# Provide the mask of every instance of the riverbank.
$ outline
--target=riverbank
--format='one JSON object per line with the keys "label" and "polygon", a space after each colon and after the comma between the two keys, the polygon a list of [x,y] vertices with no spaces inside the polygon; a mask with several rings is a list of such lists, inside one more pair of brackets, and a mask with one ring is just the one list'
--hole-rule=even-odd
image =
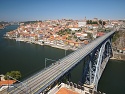
{"label": "riverbank", "polygon": [[42,46],[45,45],[55,48],[66,50],[70,50],[74,51],[78,49],[79,48],[73,47],[69,46],[71,45],[66,45],[56,44],[45,41],[33,41],[29,39],[25,38],[14,38],[6,36],[4,36],[4,38],[11,39],[17,41],[21,42],[19,41],[28,43],[33,44],[37,44]]}
{"label": "riverbank", "polygon": [[109,59],[121,60],[125,60],[125,54],[116,52],[113,52],[113,57]]}
{"label": "riverbank", "polygon": [[[67,55],[72,52],[71,50],[67,50],[67,51],[55,48],[49,46],[45,46],[41,44],[36,43],[31,43],[28,41],[23,41],[25,40],[20,41],[15,39],[16,38],[10,38],[10,39],[6,37],[5,38],[3,37],[6,33],[7,32],[14,30],[19,26],[16,25],[12,25],[14,26],[8,26],[4,29],[0,31],[0,59],[0,74],[4,74],[8,72],[9,71],[13,70],[17,70],[21,72],[22,76],[21,80],[25,79],[30,76],[34,73],[38,72],[40,70],[44,69],[45,65],[45,58],[49,58],[51,59],[58,60],[62,58],[66,55]],[[52,61],[47,61],[47,66],[51,65]]]}
{"label": "riverbank", "polygon": [[6,27],[2,26],[4,27],[0,27],[0,29],[4,29]]}

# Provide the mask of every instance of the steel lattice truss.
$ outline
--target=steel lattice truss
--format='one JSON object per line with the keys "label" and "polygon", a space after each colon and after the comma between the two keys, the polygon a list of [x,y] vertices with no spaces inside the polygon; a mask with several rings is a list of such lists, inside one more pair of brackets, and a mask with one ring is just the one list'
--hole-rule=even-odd
{"label": "steel lattice truss", "polygon": [[109,59],[112,55],[112,53],[111,40],[109,39],[106,41],[102,44],[101,44],[94,49],[86,58],[87,58],[85,61],[85,67],[83,71],[82,81],[81,82],[85,84],[94,86],[94,89],[97,90],[98,83],[104,69]]}

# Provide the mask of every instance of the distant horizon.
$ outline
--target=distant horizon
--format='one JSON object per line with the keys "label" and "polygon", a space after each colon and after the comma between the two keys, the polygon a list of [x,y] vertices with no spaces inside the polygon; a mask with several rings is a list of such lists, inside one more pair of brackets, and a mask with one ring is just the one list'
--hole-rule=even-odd
{"label": "distant horizon", "polygon": [[[19,21],[0,21],[1,22],[22,22],[35,21],[40,21],[53,20],[61,20],[66,18],[61,18],[63,19],[51,19],[39,20],[31,20]],[[125,19],[99,19],[98,17],[98,20],[125,20]],[[85,20],[83,19],[65,19],[68,20]],[[92,19],[86,19],[89,20],[93,20],[95,17]]]}
{"label": "distant horizon", "polygon": [[101,19],[119,20],[124,20],[125,18],[125,11],[124,13],[125,5],[125,0],[102,0],[104,1],[96,0],[11,0],[1,0],[0,3],[0,21],[5,21],[9,22],[14,21],[25,21],[48,20],[66,19],[80,20],[85,18],[90,19],[96,18]]}

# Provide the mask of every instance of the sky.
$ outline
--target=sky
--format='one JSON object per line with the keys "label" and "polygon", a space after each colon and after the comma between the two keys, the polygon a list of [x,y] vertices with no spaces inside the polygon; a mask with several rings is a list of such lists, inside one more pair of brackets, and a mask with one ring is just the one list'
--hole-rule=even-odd
{"label": "sky", "polygon": [[85,18],[90,19],[96,18],[101,19],[112,19],[116,20],[120,19],[125,19],[125,0],[0,0],[0,21],[25,21],[42,20],[47,20],[64,19],[68,19],[81,20]]}

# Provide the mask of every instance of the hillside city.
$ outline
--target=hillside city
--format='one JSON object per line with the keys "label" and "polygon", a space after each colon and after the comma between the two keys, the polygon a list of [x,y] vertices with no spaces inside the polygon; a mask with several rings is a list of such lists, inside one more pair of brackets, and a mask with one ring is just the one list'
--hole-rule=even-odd
{"label": "hillside city", "polygon": [[123,25],[123,21],[115,20],[100,20],[97,18],[92,19],[94,20],[87,20],[85,16],[84,20],[75,20],[69,19],[53,20],[37,21],[21,22],[19,27],[17,29],[6,33],[5,37],[9,38],[10,39],[16,39],[16,41],[22,41],[30,43],[33,43],[41,45],[48,45],[54,47],[69,50],[67,49],[76,50],[81,47],[89,43],[93,40],[97,38],[98,37],[102,36],[106,33],[110,31],[112,28],[118,26],[116,27]]}
{"label": "hillside city", "polygon": [[[18,23],[19,27],[15,30],[8,32],[3,36],[6,38],[13,39],[17,41],[22,41],[27,43],[31,43],[41,45],[46,45],[57,48],[61,49],[70,50],[76,50],[90,43],[97,38],[102,36],[111,31],[115,29],[116,32],[113,37],[112,41],[114,54],[114,58],[122,60],[125,56],[125,32],[124,34],[125,28],[125,22],[122,20],[100,20],[97,18],[92,19],[94,20],[87,20],[85,16],[84,20],[76,20],[68,19],[54,20],[36,21],[32,21],[22,22]],[[62,83],[58,86],[56,86],[52,89],[44,92],[51,92],[47,94],[53,94],[53,91],[57,90],[57,88],[61,87],[61,89],[55,94],[61,94],[58,92],[62,92],[64,93],[62,94],[67,94],[65,93],[63,92],[68,90],[64,88],[70,88],[74,87],[76,89],[77,93],[72,90],[73,91],[67,91],[71,93],[67,93],[69,94],[78,94],[84,94],[84,91],[89,92],[88,94],[92,94],[93,91],[88,89],[88,86],[82,87],[80,85],[74,84],[71,82],[67,82],[67,84]],[[4,85],[10,85],[16,82],[15,80],[11,80],[5,80],[6,76],[7,75],[0,75],[1,81],[1,87],[4,83]],[[1,25],[1,29],[7,28],[5,27],[9,25],[13,25],[16,23],[5,23]],[[16,74],[20,74],[18,76],[22,75],[21,74],[19,71],[11,71],[10,74],[14,74],[16,72]],[[4,92],[5,88],[7,88],[7,86],[6,86],[2,88],[1,89],[0,91]],[[101,94],[101,92],[98,92],[99,93],[97,94]],[[8,83],[8,81],[9,81],[9,84]],[[97,93],[96,91],[93,92],[95,92]]]}

